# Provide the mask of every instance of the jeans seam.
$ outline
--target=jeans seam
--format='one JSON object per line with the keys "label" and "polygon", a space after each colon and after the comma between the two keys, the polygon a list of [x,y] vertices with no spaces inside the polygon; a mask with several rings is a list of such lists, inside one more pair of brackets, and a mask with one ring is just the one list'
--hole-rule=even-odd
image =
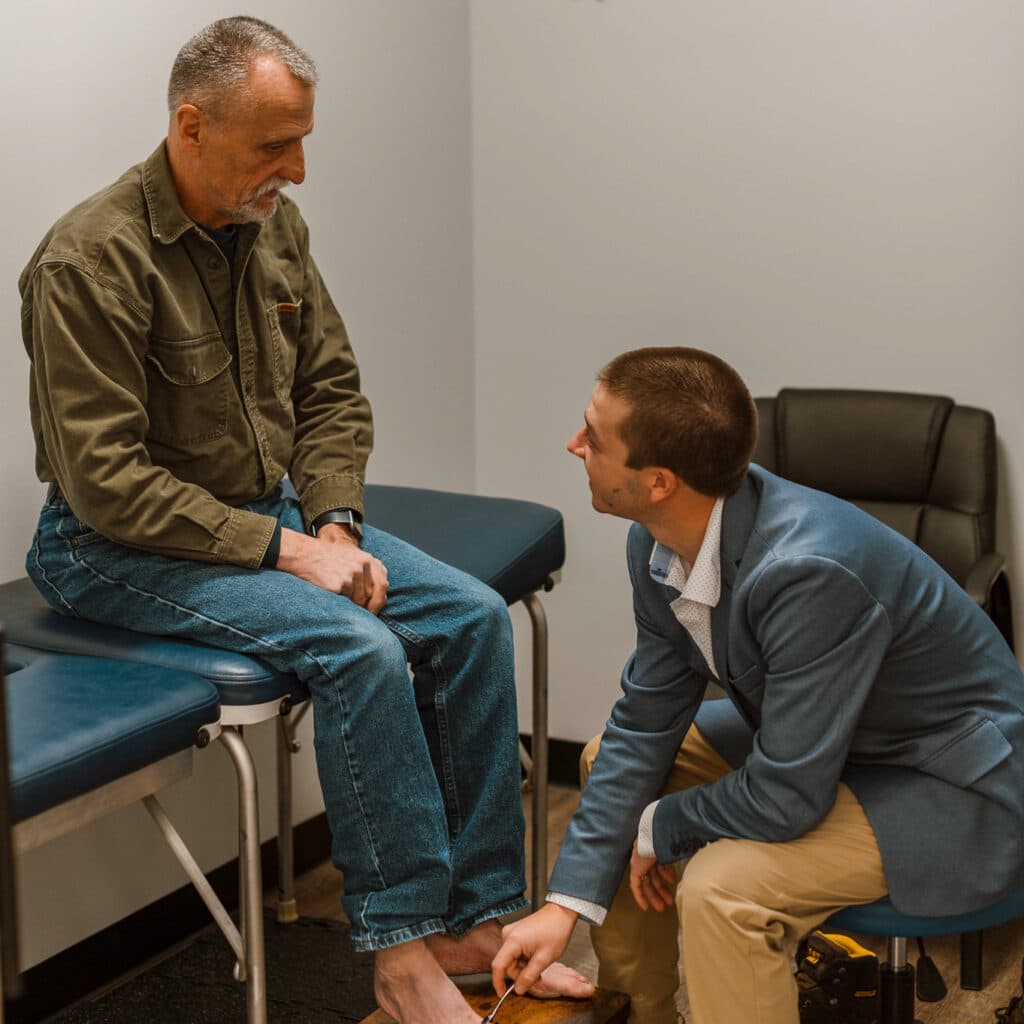
{"label": "jeans seam", "polygon": [[318,666],[328,679],[330,676],[315,656],[301,647],[289,648],[249,633],[231,624],[223,622],[208,615],[156,593],[141,588],[127,581],[108,576],[89,561],[83,554],[77,560],[80,565],[93,575],[108,585],[122,588],[126,591],[151,599],[182,613],[271,650],[282,653],[292,650],[297,651],[307,657]]}
{"label": "jeans seam", "polygon": [[[387,883],[377,850],[377,839],[359,787],[358,763],[353,760],[349,734],[351,717],[346,707],[340,680],[333,677],[329,677],[333,692],[342,710],[342,721],[345,727],[340,730],[353,791],[359,807],[359,816],[366,835],[367,847],[372,858],[374,869],[382,888],[387,888]],[[360,919],[363,919],[369,900],[369,895],[363,902],[363,906],[360,911]]]}
{"label": "jeans seam", "polygon": [[363,924],[365,935],[350,934],[350,940],[354,949],[358,952],[374,952],[381,949],[385,949],[433,934],[442,934],[446,932],[444,922],[439,918],[431,918],[411,926],[407,926],[377,935]]}
{"label": "jeans seam", "polygon": [[67,601],[62,592],[50,579],[39,559],[40,552],[39,535],[37,529],[32,549],[33,560],[41,579],[51,591],[55,594],[61,605],[77,618],[82,618],[73,606]]}
{"label": "jeans seam", "polygon": [[446,699],[448,676],[444,666],[439,642],[425,639],[401,623],[382,615],[381,619],[389,628],[420,648],[432,650],[431,667],[435,680],[434,704],[438,733],[438,742],[442,758],[442,767],[446,796],[446,811],[449,816],[449,833],[452,840],[458,837],[462,830],[461,812],[452,757],[447,719],[447,706]]}

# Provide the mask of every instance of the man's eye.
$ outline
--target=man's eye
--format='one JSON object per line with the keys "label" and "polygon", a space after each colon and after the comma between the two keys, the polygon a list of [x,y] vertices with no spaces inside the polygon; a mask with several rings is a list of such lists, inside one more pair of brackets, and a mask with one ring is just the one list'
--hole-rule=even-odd
{"label": "man's eye", "polygon": [[277,154],[278,153],[283,152],[284,148],[285,148],[283,143],[276,143],[272,144],[268,144],[266,148],[269,152]]}

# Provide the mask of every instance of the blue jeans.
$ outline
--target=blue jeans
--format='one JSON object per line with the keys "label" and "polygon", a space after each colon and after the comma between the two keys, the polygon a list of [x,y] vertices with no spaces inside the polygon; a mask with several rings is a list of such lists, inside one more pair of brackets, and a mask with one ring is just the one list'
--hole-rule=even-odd
{"label": "blue jeans", "polygon": [[[63,498],[53,497],[43,507],[26,569],[46,600],[64,614],[153,634],[182,637],[259,657],[278,670],[298,676],[312,694],[318,771],[333,839],[332,858],[344,875],[344,902],[355,948],[368,952],[434,933],[463,934],[479,923],[524,907],[524,824],[519,789],[518,741],[511,627],[504,601],[486,585],[367,524],[362,547],[387,566],[389,595],[380,617],[288,573],[170,558],[116,544],[81,523]],[[287,529],[304,530],[297,501],[277,495],[245,507],[277,518]]]}

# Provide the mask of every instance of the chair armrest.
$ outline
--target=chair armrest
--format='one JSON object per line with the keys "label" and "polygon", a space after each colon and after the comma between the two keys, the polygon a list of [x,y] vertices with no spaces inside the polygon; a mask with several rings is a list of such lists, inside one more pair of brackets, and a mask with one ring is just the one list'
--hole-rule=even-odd
{"label": "chair armrest", "polygon": [[1014,647],[1014,629],[1009,579],[1005,569],[1005,557],[995,551],[984,555],[974,564],[968,573],[964,585],[965,590],[991,618],[1012,651]]}
{"label": "chair armrest", "polygon": [[999,576],[1005,572],[1005,557],[997,552],[990,552],[981,556],[973,565],[969,571],[964,583],[964,588],[972,599],[981,607],[987,609],[989,605],[993,587]]}

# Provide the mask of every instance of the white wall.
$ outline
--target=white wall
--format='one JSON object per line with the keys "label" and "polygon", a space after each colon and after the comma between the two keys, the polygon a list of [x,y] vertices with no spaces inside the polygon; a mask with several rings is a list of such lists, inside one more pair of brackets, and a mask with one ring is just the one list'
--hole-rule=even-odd
{"label": "white wall", "polygon": [[[316,130],[307,147],[307,182],[294,193],[311,225],[313,251],[350,331],[379,427],[369,476],[376,481],[474,489],[473,376],[469,176],[468,11],[465,0],[445,0],[427,5],[399,0],[295,0],[284,8],[267,0],[250,0],[245,11],[277,23],[314,54],[322,70]],[[0,534],[0,581],[19,577],[43,490],[35,480],[27,403],[27,360],[21,347],[16,279],[44,231],[59,214],[149,154],[166,131],[165,87],[173,56],[188,36],[214,18],[237,13],[238,4],[197,0],[79,3],[69,0],[9,0],[4,10],[17,31],[0,67],[0,84],[8,101],[0,114],[8,149],[4,244],[0,253],[0,279],[7,284],[0,317],[6,342],[0,376],[4,527]],[[31,964],[181,885],[183,881],[142,811],[128,810],[20,860],[26,907],[26,963]],[[198,845],[200,864],[209,870],[234,856],[232,774],[226,754],[212,748],[198,755],[197,777],[168,792],[175,819]],[[264,837],[273,833],[273,746],[268,725],[248,732],[259,759]],[[322,810],[306,721],[305,750],[297,770],[297,821]]]}
{"label": "white wall", "polygon": [[1020,399],[1024,321],[1024,7],[1010,0],[777,0],[685,0],[521,0],[472,4],[475,316],[478,490],[531,497],[563,509],[570,552],[563,581],[547,601],[552,627],[552,735],[584,740],[602,728],[633,640],[623,553],[624,525],[592,513],[581,467],[561,447],[580,422],[597,368],[618,351],[646,344],[690,344],[715,350],[741,370],[755,394],[773,394],[781,386],[858,386],[940,393],[994,410],[1002,440],[1000,530],[1017,585],[1017,632],[1024,637],[1024,404]]}

